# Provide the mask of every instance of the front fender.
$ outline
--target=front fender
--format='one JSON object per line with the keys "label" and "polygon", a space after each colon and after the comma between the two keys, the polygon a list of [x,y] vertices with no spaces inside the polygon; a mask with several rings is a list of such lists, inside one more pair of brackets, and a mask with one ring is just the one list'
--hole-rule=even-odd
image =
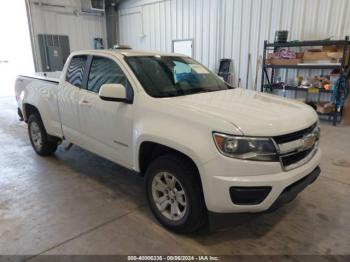
{"label": "front fender", "polygon": [[193,123],[183,123],[174,121],[175,119],[170,120],[149,119],[148,119],[137,125],[134,130],[134,138],[133,145],[134,151],[133,156],[135,170],[139,172],[140,171],[139,160],[139,155],[140,147],[143,142],[152,142],[163,145],[183,153],[194,161],[198,168],[207,162],[216,157],[218,153],[212,137],[212,130],[208,128],[198,126]]}
{"label": "front fender", "polygon": [[195,151],[192,149],[188,147],[178,143],[170,139],[165,138],[163,137],[159,137],[152,135],[148,134],[144,134],[137,139],[135,150],[134,165],[137,172],[140,172],[139,159],[140,161],[139,156],[140,148],[143,142],[151,142],[159,144],[170,148],[180,152],[187,156],[191,159],[193,160],[197,167],[203,164],[202,160],[199,155],[197,155]]}
{"label": "front fender", "polygon": [[144,142],[152,142],[166,146],[182,153],[191,159],[195,164],[199,172],[202,187],[206,204],[209,203],[207,198],[208,192],[208,181],[211,181],[207,176],[214,175],[204,171],[205,163],[210,161],[219,157],[219,153],[214,143],[211,128],[195,124],[194,122],[190,123],[182,122],[176,122],[173,118],[169,118],[169,120],[164,120],[160,121],[156,119],[152,121],[147,121],[147,125],[141,124],[134,131],[135,140],[134,141],[134,166],[136,171],[140,173],[139,159],[139,155],[141,144]]}

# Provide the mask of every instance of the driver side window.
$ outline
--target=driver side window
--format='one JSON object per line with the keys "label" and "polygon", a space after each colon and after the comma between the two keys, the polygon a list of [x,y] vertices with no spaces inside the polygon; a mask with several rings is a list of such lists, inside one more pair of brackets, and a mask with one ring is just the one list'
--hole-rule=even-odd
{"label": "driver side window", "polygon": [[89,74],[87,86],[87,90],[97,93],[99,93],[100,87],[104,84],[121,84],[128,88],[129,84],[127,78],[120,67],[112,60],[107,58],[101,57],[93,57]]}

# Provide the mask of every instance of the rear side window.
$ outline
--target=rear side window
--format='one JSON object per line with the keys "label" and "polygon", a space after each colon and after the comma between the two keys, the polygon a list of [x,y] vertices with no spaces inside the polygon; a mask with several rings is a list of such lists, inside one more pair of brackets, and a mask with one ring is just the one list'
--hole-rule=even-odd
{"label": "rear side window", "polygon": [[87,56],[76,56],[74,57],[73,57],[68,68],[66,76],[66,81],[75,86],[81,88],[83,79],[84,71],[87,59]]}
{"label": "rear side window", "polygon": [[113,61],[107,58],[101,57],[94,57],[92,61],[89,75],[87,89],[90,91],[98,93],[100,88],[103,84],[110,84],[112,83],[117,84],[121,84],[128,88],[129,84],[127,78],[119,66]]}

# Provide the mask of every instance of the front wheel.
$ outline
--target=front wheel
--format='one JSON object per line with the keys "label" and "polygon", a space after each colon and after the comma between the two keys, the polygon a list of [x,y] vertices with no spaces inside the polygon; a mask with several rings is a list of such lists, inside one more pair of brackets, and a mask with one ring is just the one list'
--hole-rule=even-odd
{"label": "front wheel", "polygon": [[153,213],[159,222],[168,229],[177,233],[189,233],[197,230],[204,225],[206,218],[206,212],[201,185],[197,170],[191,162],[185,158],[174,154],[170,155],[161,156],[152,162],[146,172],[146,183],[147,199],[150,207]]}
{"label": "front wheel", "polygon": [[40,115],[36,113],[29,115],[28,122],[28,130],[29,136],[32,146],[36,153],[42,156],[46,156],[51,155],[56,151],[57,147],[57,141],[50,141],[49,137],[42,122]]}

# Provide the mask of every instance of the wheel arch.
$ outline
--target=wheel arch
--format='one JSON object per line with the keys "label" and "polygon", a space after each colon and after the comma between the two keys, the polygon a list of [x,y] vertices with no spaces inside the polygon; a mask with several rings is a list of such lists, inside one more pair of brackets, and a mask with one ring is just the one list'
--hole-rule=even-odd
{"label": "wheel arch", "polygon": [[200,172],[198,162],[199,160],[195,158],[187,152],[171,145],[166,144],[157,142],[150,140],[146,140],[141,142],[138,148],[137,159],[136,163],[138,171],[142,174],[146,173],[147,168],[152,161],[158,157],[162,155],[169,154],[176,154],[181,156],[190,162],[194,166],[197,171],[200,177]]}
{"label": "wheel arch", "polygon": [[[38,114],[43,125],[46,133],[47,131],[47,129],[40,113],[39,109],[35,106],[29,103],[24,103],[23,106],[23,118],[26,123],[28,123],[28,118],[29,120],[30,115],[34,114]],[[47,134],[49,141],[52,141],[57,142],[61,140],[61,139],[55,136],[53,136],[49,134]]]}
{"label": "wheel arch", "polygon": [[29,103],[24,103],[23,106],[23,110],[22,114],[23,113],[24,120],[27,124],[29,116],[34,113],[37,113],[41,118],[41,115],[37,107]]}

